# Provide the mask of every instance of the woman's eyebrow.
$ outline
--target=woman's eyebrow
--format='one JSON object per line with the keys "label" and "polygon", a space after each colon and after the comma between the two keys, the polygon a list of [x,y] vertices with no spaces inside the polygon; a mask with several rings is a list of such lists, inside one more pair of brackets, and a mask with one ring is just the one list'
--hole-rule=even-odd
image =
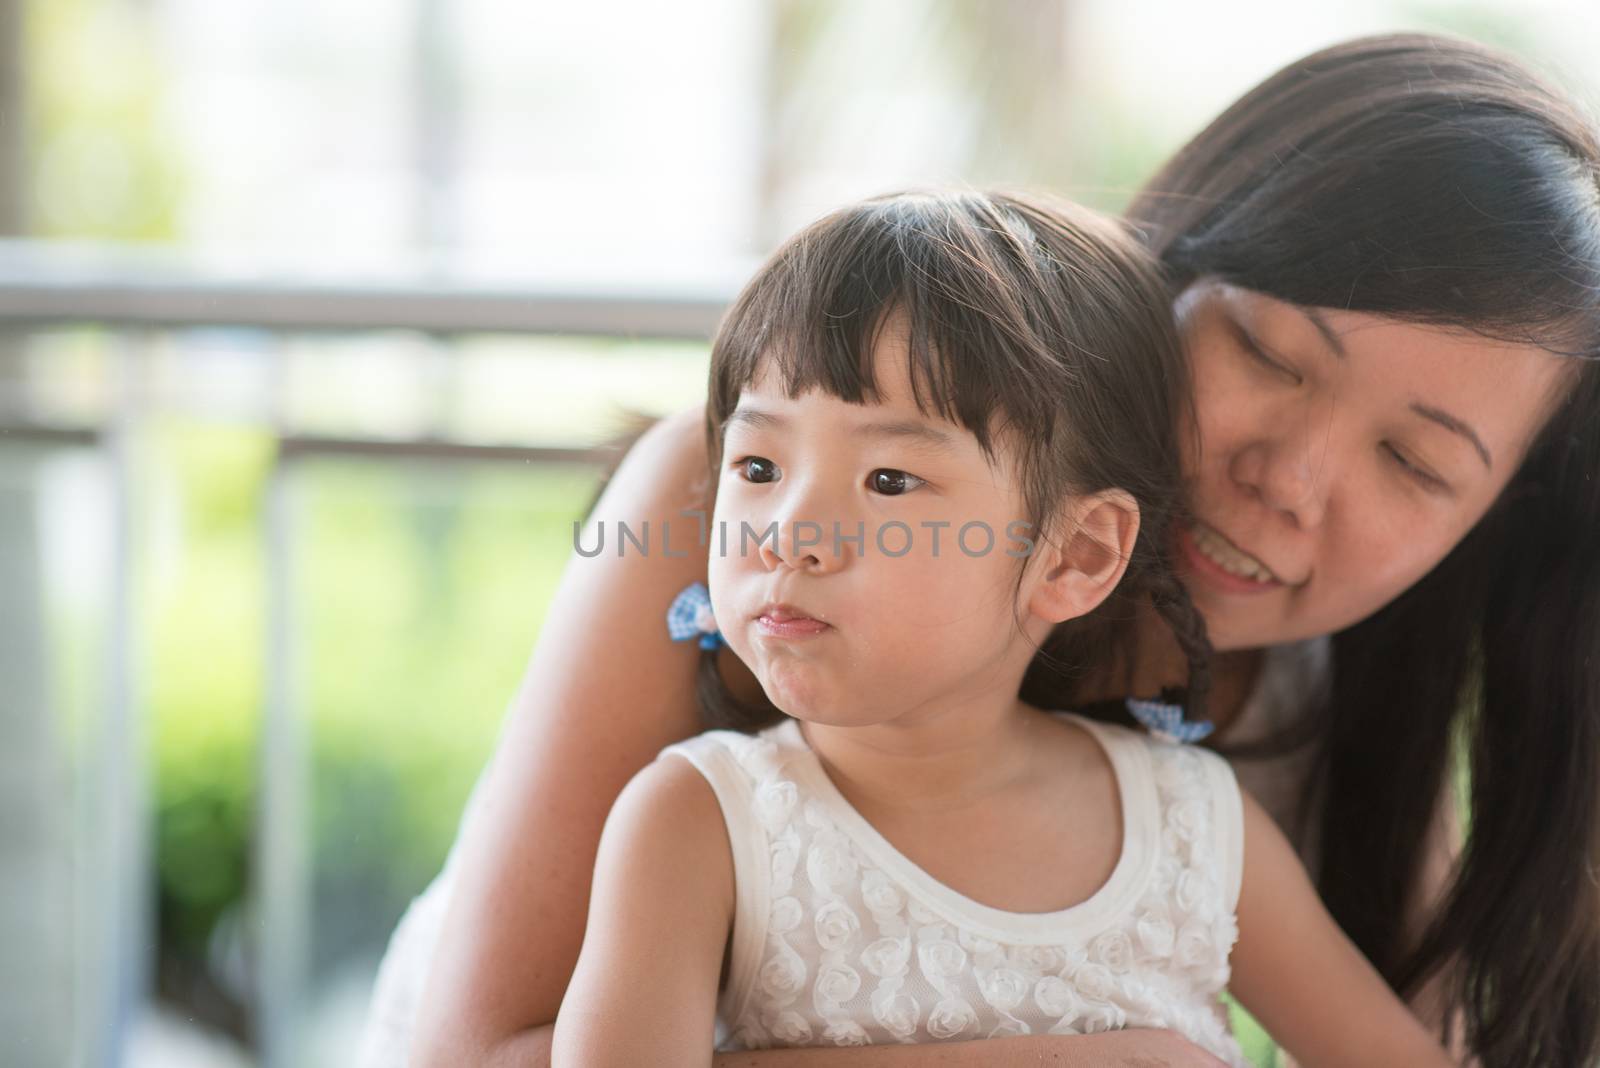
{"label": "woman's eyebrow", "polygon": [[1311,322],[1321,335],[1335,356],[1341,359],[1345,358],[1347,353],[1342,340],[1318,310],[1314,308],[1296,306],[1299,311]]}
{"label": "woman's eyebrow", "polygon": [[1409,408],[1417,414],[1432,421],[1463,438],[1471,444],[1487,468],[1492,470],[1492,456],[1476,432],[1470,425],[1448,413],[1424,404],[1413,402]]}

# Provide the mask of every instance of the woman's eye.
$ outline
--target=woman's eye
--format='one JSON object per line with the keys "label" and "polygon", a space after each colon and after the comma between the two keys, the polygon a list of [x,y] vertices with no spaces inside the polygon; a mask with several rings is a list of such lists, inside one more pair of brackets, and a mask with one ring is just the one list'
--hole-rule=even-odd
{"label": "woman's eye", "polygon": [[1294,369],[1268,356],[1262,348],[1251,336],[1240,330],[1238,335],[1240,342],[1252,360],[1265,368],[1284,376],[1298,384],[1302,380],[1302,376]]}
{"label": "woman's eye", "polygon": [[1261,350],[1254,346],[1250,347],[1251,354],[1256,361],[1271,370],[1292,380],[1297,383],[1301,381],[1299,373],[1269,357]]}
{"label": "woman's eye", "polygon": [[779,476],[779,471],[776,465],[769,460],[761,457],[748,457],[739,461],[737,466],[743,477],[750,482],[760,484],[775,481]]}
{"label": "woman's eye", "polygon": [[894,496],[901,495],[925,483],[922,479],[903,471],[892,469],[876,469],[868,476],[868,484],[873,491],[886,496]]}
{"label": "woman's eye", "polygon": [[1385,443],[1382,448],[1392,460],[1407,474],[1415,479],[1427,488],[1431,489],[1440,490],[1448,488],[1445,482],[1427,470],[1414,463],[1403,453],[1392,445]]}

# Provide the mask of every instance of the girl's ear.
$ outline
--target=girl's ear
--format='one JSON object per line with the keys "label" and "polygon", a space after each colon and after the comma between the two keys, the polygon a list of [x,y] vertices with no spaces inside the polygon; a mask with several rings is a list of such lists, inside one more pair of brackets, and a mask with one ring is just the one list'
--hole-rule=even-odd
{"label": "girl's ear", "polygon": [[1053,624],[1084,615],[1092,611],[1112,592],[1127,568],[1138,534],[1141,519],[1137,502],[1124,490],[1114,489],[1075,498],[1060,518],[1061,539],[1042,540],[1037,551],[1045,556],[1029,600],[1030,613]]}

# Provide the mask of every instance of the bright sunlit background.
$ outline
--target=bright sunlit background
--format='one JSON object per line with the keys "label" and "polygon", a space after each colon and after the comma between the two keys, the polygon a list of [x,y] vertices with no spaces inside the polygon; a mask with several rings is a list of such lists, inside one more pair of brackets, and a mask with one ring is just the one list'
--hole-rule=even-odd
{"label": "bright sunlit background", "polygon": [[716,311],[774,242],[826,209],[867,194],[950,181],[1045,186],[1115,211],[1163,159],[1232,99],[1286,61],[1352,34],[1401,29],[1452,30],[1518,52],[1592,105],[1600,98],[1600,9],[1590,1],[1300,5],[1250,0],[693,0],[530,4],[493,0],[0,0],[0,235],[0,356],[0,1063],[9,1065],[338,1066],[350,1063],[378,957],[400,912],[438,869],[534,640],[581,514],[627,412],[664,413],[698,400]]}

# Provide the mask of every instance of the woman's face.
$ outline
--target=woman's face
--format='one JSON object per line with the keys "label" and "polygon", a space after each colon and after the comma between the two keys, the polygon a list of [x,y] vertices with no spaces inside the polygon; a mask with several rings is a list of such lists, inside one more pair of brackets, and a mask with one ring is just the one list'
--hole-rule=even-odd
{"label": "woman's face", "polygon": [[1179,568],[1219,650],[1251,648],[1335,632],[1373,613],[1427,573],[1482,517],[1512,476],[1565,381],[1564,362],[1540,349],[1363,313],[1294,305],[1218,282],[1201,279],[1181,294],[1175,308],[1193,370],[1198,435],[1186,433],[1186,465],[1197,523],[1177,533]]}

